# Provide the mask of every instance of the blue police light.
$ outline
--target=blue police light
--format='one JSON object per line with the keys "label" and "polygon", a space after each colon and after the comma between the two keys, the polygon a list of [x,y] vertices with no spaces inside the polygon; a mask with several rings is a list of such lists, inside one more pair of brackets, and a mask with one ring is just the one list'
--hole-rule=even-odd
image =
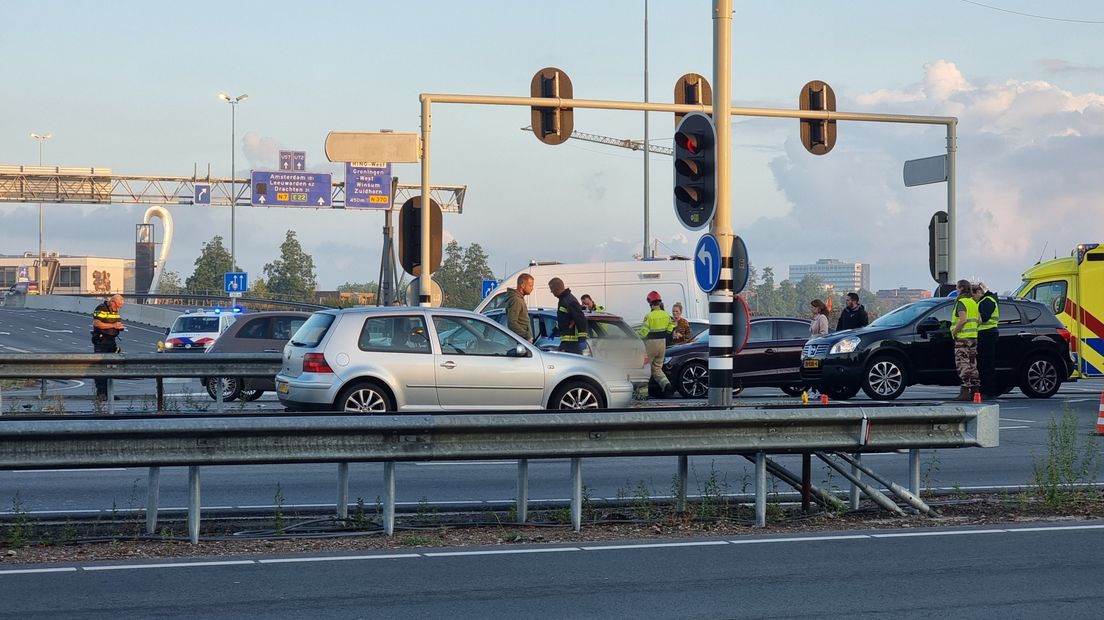
{"label": "blue police light", "polygon": [[222,310],[221,308],[217,308],[217,307],[213,309],[213,312],[216,314],[221,314]]}

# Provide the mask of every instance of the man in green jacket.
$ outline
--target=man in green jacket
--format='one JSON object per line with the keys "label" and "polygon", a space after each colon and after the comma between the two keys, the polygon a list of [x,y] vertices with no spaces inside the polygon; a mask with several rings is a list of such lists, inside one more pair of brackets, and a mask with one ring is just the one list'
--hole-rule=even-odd
{"label": "man in green jacket", "polygon": [[505,310],[508,328],[516,334],[528,342],[533,343],[533,335],[525,297],[532,292],[534,285],[534,279],[532,275],[527,273],[522,273],[517,278],[516,282],[517,288],[507,288],[507,300],[505,306]]}

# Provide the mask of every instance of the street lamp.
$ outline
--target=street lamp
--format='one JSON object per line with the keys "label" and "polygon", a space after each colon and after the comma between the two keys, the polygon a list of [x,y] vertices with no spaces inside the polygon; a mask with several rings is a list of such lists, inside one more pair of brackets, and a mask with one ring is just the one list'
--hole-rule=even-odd
{"label": "street lamp", "polygon": [[[43,238],[44,218],[43,204],[39,201],[38,208],[39,232],[38,257],[38,267],[36,271],[37,288],[40,295],[45,293],[42,278],[42,272],[44,265]],[[31,133],[29,137],[38,142],[39,150],[39,166],[41,167],[43,163],[43,144],[52,137],[52,133],[41,134]]]}
{"label": "street lamp", "polygon": [[223,92],[217,96],[231,105],[232,115],[231,163],[231,170],[230,183],[231,189],[230,193],[231,211],[231,236],[230,240],[231,262],[231,266],[229,270],[232,272],[236,270],[235,248],[235,221],[236,200],[235,177],[235,127],[236,105],[248,98],[248,94],[243,94],[236,97],[232,97]]}

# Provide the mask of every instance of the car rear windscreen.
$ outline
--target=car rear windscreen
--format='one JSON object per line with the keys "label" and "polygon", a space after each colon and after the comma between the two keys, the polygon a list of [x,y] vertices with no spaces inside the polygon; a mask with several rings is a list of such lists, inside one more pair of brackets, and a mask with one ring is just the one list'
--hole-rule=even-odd
{"label": "car rear windscreen", "polygon": [[295,333],[291,339],[290,344],[294,346],[300,346],[313,347],[319,344],[334,321],[335,317],[333,314],[321,313],[312,314],[300,328]]}

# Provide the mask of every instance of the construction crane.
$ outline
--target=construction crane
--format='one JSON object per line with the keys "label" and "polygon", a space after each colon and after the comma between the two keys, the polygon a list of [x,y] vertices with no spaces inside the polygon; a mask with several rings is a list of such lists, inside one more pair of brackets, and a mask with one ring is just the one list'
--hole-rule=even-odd
{"label": "construction crane", "polygon": [[[643,150],[644,144],[642,140],[621,139],[593,134],[575,131],[570,134],[570,138],[591,142],[625,148],[636,151]],[[649,152],[667,155],[673,155],[673,149],[668,147],[649,145]],[[532,126],[522,127],[522,131],[531,132]]]}

